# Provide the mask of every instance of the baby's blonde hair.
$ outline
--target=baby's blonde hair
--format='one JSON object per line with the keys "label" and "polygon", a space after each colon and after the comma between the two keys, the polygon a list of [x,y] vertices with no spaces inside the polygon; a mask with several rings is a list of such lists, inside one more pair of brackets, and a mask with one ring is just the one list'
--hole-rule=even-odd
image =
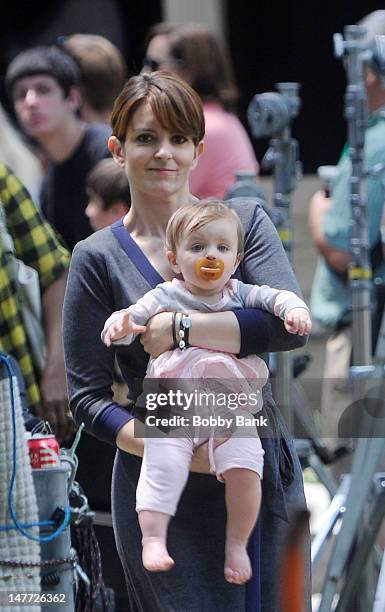
{"label": "baby's blonde hair", "polygon": [[171,216],[166,229],[166,250],[175,252],[183,236],[198,230],[208,223],[223,218],[230,218],[236,225],[238,244],[237,252],[242,259],[244,252],[244,230],[238,214],[221,200],[208,198],[200,200],[199,202],[181,207]]}

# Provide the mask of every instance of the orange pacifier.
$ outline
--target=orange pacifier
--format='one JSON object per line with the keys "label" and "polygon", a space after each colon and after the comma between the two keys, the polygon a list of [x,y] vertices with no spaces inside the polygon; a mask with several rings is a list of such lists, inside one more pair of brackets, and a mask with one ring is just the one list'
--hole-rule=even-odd
{"label": "orange pacifier", "polygon": [[206,280],[218,280],[222,276],[224,269],[224,265],[223,261],[219,259],[215,259],[201,258],[196,262],[195,269],[198,276]]}

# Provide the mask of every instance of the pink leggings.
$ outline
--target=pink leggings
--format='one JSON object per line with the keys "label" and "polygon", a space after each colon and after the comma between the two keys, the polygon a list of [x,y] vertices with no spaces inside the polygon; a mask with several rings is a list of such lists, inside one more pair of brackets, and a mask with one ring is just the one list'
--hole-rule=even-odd
{"label": "pink leggings", "polygon": [[182,492],[188,478],[190,465],[194,449],[209,439],[210,470],[223,482],[222,475],[228,470],[234,468],[240,468],[252,470],[262,478],[264,452],[255,427],[239,427],[227,441],[214,449],[212,438],[171,437],[145,438],[145,450],[136,496],[136,511],[151,510],[174,516]]}

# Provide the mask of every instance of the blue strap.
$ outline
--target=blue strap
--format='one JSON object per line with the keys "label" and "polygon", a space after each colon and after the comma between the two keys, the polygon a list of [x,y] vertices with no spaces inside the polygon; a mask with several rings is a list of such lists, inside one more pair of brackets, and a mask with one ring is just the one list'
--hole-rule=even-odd
{"label": "blue strap", "polygon": [[260,563],[260,539],[261,535],[260,530],[260,520],[258,520],[250,539],[248,547],[248,551],[251,561],[253,574],[251,580],[246,585],[246,612],[261,612]]}
{"label": "blue strap", "polygon": [[164,280],[146,257],[125,227],[123,223],[123,218],[111,225],[111,230],[122,248],[141,274],[147,281],[151,287],[155,287],[160,283],[164,283]]}

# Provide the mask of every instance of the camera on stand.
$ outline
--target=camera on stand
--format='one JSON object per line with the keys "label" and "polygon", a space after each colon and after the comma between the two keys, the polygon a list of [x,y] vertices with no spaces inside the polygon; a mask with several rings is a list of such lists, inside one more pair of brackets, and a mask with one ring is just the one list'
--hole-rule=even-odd
{"label": "camera on stand", "polygon": [[248,119],[253,138],[270,138],[270,145],[261,163],[262,168],[272,170],[274,191],[272,214],[273,220],[289,258],[292,246],[292,234],[290,218],[290,196],[302,174],[302,167],[298,157],[298,142],[291,135],[291,123],[298,114],[300,106],[300,99],[298,95],[299,83],[276,83],[278,92],[268,92],[255,95],[249,105],[248,110]]}
{"label": "camera on stand", "polygon": [[297,116],[300,106],[300,99],[298,95],[299,87],[299,83],[277,83],[276,86],[279,92],[267,92],[255,95],[249,105],[248,112],[248,119],[251,131],[255,138],[271,137],[278,134],[288,127],[293,119]]}
{"label": "camera on stand", "polygon": [[[272,205],[269,209],[269,214],[276,228],[289,259],[291,259],[292,243],[292,228],[290,212],[290,195],[302,174],[301,167],[298,157],[298,143],[291,135],[291,123],[298,114],[300,106],[300,99],[298,95],[299,83],[277,83],[277,92],[268,92],[255,95],[249,105],[248,110],[248,119],[253,138],[270,138],[269,147],[261,163],[262,168],[272,170],[274,195]],[[293,430],[293,404],[292,391],[293,363],[291,353],[285,353],[271,354],[270,366],[276,373],[274,383],[274,394],[288,425],[290,430]]]}

